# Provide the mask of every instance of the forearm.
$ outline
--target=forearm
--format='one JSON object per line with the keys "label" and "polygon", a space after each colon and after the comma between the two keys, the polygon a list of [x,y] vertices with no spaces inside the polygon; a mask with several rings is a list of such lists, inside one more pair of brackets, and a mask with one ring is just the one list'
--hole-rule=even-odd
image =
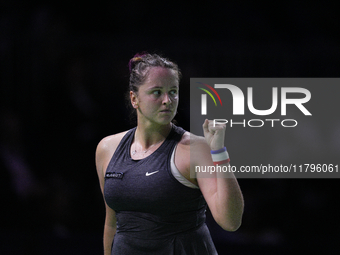
{"label": "forearm", "polygon": [[103,240],[104,250],[104,255],[111,255],[111,251],[113,239],[116,232],[116,227],[111,227],[113,226],[107,225],[105,223],[104,228]]}
{"label": "forearm", "polygon": [[[228,171],[218,171],[216,170],[210,178],[205,179],[203,178],[200,182],[200,186],[204,191],[207,202],[216,222],[225,230],[233,231],[237,230],[241,223],[244,205],[243,198],[238,182],[233,173]],[[219,125],[215,125],[215,123],[206,119],[203,125],[204,136],[207,143],[207,146],[202,145],[201,149],[201,153],[194,154],[196,165],[203,165],[205,164],[212,167],[212,163],[216,164],[220,167],[229,170],[229,156],[225,146],[224,148],[225,132],[226,127],[225,124]],[[208,155],[210,149],[211,155],[211,159],[204,159],[205,155]]]}
{"label": "forearm", "polygon": [[[230,231],[234,231],[238,229],[241,224],[244,206],[244,202],[242,193],[236,178],[232,172],[216,172],[216,188],[214,196],[215,204],[215,213],[216,221],[225,229]],[[227,164],[219,165],[222,167],[229,167],[229,163],[225,163]]]}

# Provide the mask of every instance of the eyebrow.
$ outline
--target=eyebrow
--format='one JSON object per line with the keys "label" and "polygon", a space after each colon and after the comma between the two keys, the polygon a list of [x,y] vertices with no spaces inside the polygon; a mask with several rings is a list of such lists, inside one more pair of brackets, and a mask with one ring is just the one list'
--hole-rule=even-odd
{"label": "eyebrow", "polygon": [[[165,87],[161,86],[155,85],[157,86],[150,87],[148,90],[157,89],[161,89]],[[175,88],[179,88],[179,86],[174,86],[170,87],[170,89]]]}

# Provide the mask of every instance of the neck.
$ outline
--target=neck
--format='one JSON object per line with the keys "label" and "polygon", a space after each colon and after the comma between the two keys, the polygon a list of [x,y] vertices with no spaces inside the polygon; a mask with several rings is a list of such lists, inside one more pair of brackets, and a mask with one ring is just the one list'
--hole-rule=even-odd
{"label": "neck", "polygon": [[164,141],[170,132],[172,127],[171,123],[164,125],[150,125],[152,124],[147,125],[140,123],[138,123],[137,128],[135,134],[135,142],[138,142],[142,147],[146,149],[153,145],[154,144]]}

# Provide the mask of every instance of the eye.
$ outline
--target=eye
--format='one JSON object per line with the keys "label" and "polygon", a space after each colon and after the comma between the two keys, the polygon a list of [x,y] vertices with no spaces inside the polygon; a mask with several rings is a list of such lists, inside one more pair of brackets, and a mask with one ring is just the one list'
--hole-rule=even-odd
{"label": "eye", "polygon": [[153,93],[151,94],[158,96],[162,93],[161,92],[160,90],[155,90],[151,92]]}
{"label": "eye", "polygon": [[178,93],[178,91],[176,90],[171,90],[170,93],[172,95],[177,95]]}

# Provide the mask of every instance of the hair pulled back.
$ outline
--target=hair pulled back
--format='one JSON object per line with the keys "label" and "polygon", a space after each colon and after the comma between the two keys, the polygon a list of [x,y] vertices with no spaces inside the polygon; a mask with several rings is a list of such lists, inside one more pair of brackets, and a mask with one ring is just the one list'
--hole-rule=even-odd
{"label": "hair pulled back", "polygon": [[147,78],[150,68],[155,67],[162,67],[171,69],[176,71],[178,82],[181,77],[181,73],[179,69],[177,64],[173,62],[166,58],[160,56],[156,54],[151,54],[143,52],[144,53],[137,53],[129,62],[130,77],[129,82],[129,91],[133,91],[133,92],[137,93],[140,86],[144,83]]}

